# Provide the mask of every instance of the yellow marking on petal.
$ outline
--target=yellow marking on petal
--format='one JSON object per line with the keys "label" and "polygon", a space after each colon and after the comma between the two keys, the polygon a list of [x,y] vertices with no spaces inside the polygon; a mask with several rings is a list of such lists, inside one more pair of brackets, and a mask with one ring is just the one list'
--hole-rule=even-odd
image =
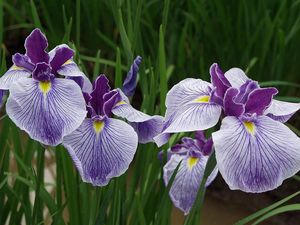
{"label": "yellow marking on petal", "polygon": [[24,70],[24,68],[14,65],[10,68],[13,70]]}
{"label": "yellow marking on petal", "polygon": [[73,61],[69,59],[69,60],[66,61],[63,65],[63,66],[66,65],[73,63]]}
{"label": "yellow marking on petal", "polygon": [[199,159],[196,157],[189,157],[187,161],[187,165],[190,170],[196,165]]}
{"label": "yellow marking on petal", "polygon": [[40,81],[39,84],[39,88],[43,93],[45,96],[50,90],[52,85],[50,81]]}
{"label": "yellow marking on petal", "polygon": [[98,134],[103,130],[104,126],[104,122],[102,121],[94,121],[93,123],[93,127],[96,133]]}
{"label": "yellow marking on petal", "polygon": [[255,133],[255,124],[253,122],[249,121],[244,121],[243,123],[248,133],[251,133],[249,134],[254,135]]}
{"label": "yellow marking on petal", "polygon": [[125,101],[121,101],[119,102],[114,106],[117,106],[127,104]]}
{"label": "yellow marking on petal", "polygon": [[194,102],[203,103],[208,103],[210,100],[210,96],[204,95],[206,96],[202,96],[194,100]]}

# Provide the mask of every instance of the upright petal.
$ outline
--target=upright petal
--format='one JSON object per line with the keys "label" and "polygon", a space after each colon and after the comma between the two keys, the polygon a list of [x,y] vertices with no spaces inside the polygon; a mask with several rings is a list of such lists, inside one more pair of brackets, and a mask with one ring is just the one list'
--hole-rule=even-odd
{"label": "upright petal", "polygon": [[120,120],[107,118],[97,122],[90,119],[85,119],[81,126],[71,134],[65,137],[64,138],[63,144],[66,148],[71,156],[76,166],[79,171],[83,181],[91,183],[96,186],[102,186],[107,185],[111,178],[119,176],[126,172],[133,158],[137,148],[137,136],[132,127]]}
{"label": "upright petal", "polygon": [[25,43],[26,54],[30,59],[32,63],[37,64],[35,63],[42,62],[49,63],[49,56],[47,52],[45,51],[48,46],[48,42],[45,35],[39,30],[41,29],[34,29],[28,37],[26,38]]}
{"label": "upright petal", "polygon": [[70,80],[57,78],[50,82],[40,82],[31,78],[24,78],[21,81],[14,83],[10,90],[10,95],[7,102],[6,109],[7,113],[12,120],[20,129],[24,130],[29,134],[31,138],[36,140],[46,145],[55,146],[62,142],[63,136],[69,134],[79,127],[86,115],[85,102],[79,86],[74,81]]}
{"label": "upright petal", "polygon": [[73,57],[74,53],[74,52],[71,48],[64,46],[57,46],[59,47],[55,48],[55,52],[53,58],[52,58],[50,63],[52,68],[53,73],[54,73],[59,70],[62,66],[64,64]]}
{"label": "upright petal", "polygon": [[226,92],[224,99],[224,109],[225,115],[238,117],[243,114],[245,110],[244,105],[240,103],[235,101],[239,91],[235,88],[230,87]]}
{"label": "upright petal", "polygon": [[[203,177],[208,158],[208,156],[203,156],[199,158],[184,156],[173,154],[170,159],[166,164],[163,169],[164,175],[163,174],[165,184],[167,185],[171,178],[176,168],[181,161],[181,163],[171,187],[169,194],[172,201],[175,206],[181,210],[187,215],[192,207],[198,192],[199,187]],[[215,178],[217,174],[218,170],[214,168],[206,183],[207,187]]]}
{"label": "upright petal", "polygon": [[214,63],[210,68],[211,82],[216,88],[216,92],[217,96],[222,97],[223,97],[226,91],[230,86],[230,84],[226,77],[224,75],[217,63]]}
{"label": "upright petal", "polygon": [[214,103],[210,102],[211,86],[208,82],[203,81],[199,79],[193,79],[189,78],[184,80],[177,84],[168,92],[166,100],[166,104],[167,108],[165,121],[166,127],[163,133],[172,133],[193,131],[200,130],[204,130],[212,127],[218,122],[221,112],[221,106]]}
{"label": "upright petal", "polygon": [[281,101],[273,99],[270,106],[265,110],[264,114],[270,117],[275,120],[282,122],[287,122],[300,108],[300,103],[293,103]]}
{"label": "upright petal", "polygon": [[247,101],[245,107],[245,112],[248,113],[255,113],[258,115],[262,115],[266,108],[267,108],[270,106],[273,96],[277,94],[278,92],[279,91],[275,88],[259,88],[250,93]]}
{"label": "upright petal", "polygon": [[142,58],[139,56],[137,56],[130,68],[129,73],[128,71],[127,76],[125,80],[124,81],[122,90],[125,94],[127,96],[133,96],[134,93],[136,88],[137,76],[139,70],[139,66],[141,62]]}
{"label": "upright petal", "polygon": [[220,171],[224,179],[232,190],[238,189],[247,192],[258,193],[272,190],[281,185],[284,180],[292,176],[300,170],[300,138],[295,135],[288,127],[281,123],[273,120],[266,116],[259,116],[252,121],[242,121],[234,117],[227,117],[222,121],[222,125],[220,130],[212,134],[215,149],[217,164]]}
{"label": "upright petal", "polygon": [[238,89],[241,86],[249,79],[244,72],[244,71],[239,68],[231,68],[231,69],[224,73],[225,76],[228,80],[230,82],[231,86]]}
{"label": "upright petal", "polygon": [[19,79],[26,78],[31,76],[31,73],[27,70],[24,68],[18,67],[14,65],[1,77],[0,78],[0,89],[7,90],[9,90],[12,84],[18,81]]}
{"label": "upright petal", "polygon": [[95,80],[94,84],[94,88],[91,94],[91,102],[90,100],[91,105],[98,115],[104,115],[103,109],[104,101],[105,103],[104,96],[104,95],[110,91],[109,81],[105,75],[101,75]]}
{"label": "upright petal", "polygon": [[5,93],[5,91],[0,89],[0,110],[3,104],[3,100]]}

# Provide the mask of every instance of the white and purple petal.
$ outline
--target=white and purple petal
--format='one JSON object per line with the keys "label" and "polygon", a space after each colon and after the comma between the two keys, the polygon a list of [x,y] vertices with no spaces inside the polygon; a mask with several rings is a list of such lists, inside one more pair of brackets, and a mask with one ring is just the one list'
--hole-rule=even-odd
{"label": "white and purple petal", "polygon": [[233,87],[238,89],[240,87],[249,79],[245,73],[244,72],[244,71],[239,68],[232,68],[226,72],[224,74],[227,79],[231,85]]}
{"label": "white and purple petal", "polygon": [[8,115],[12,120],[20,129],[24,130],[29,134],[31,138],[36,140],[46,145],[56,146],[62,142],[63,136],[68,135],[80,126],[86,115],[85,102],[79,86],[72,80],[56,78],[50,82],[40,82],[31,78],[25,78],[13,84],[10,90],[10,95],[7,101],[6,110]]}
{"label": "white and purple petal", "polygon": [[[199,158],[197,158],[175,154],[172,154],[170,160],[166,164],[163,169],[164,175],[163,174],[165,184],[167,185],[179,163],[181,163],[171,187],[169,194],[172,201],[175,206],[184,212],[185,215],[188,214],[193,205],[194,202],[197,195],[200,184],[203,178],[205,169],[209,156],[202,156]],[[218,172],[216,167],[208,178],[206,185],[207,186],[214,180]]]}
{"label": "white and purple petal", "polygon": [[81,126],[71,134],[64,137],[63,144],[65,146],[73,160],[84,182],[91,183],[96,186],[102,186],[107,185],[111,178],[119,176],[126,172],[133,158],[137,148],[138,140],[137,136],[132,127],[127,124],[123,121],[116,119],[106,118],[101,121],[97,121],[95,126],[93,119],[85,119]]}
{"label": "white and purple petal", "polygon": [[264,114],[275,120],[282,122],[287,122],[300,108],[300,103],[293,103],[281,101],[273,99],[270,106],[265,110]]}
{"label": "white and purple petal", "polygon": [[295,135],[287,126],[266,116],[259,116],[251,121],[242,121],[238,118],[229,116],[224,119],[220,130],[212,134],[215,149],[217,164],[220,171],[224,179],[232,190],[241,190],[247,192],[258,193],[272,190],[281,185],[284,180],[292,176],[300,170],[300,138]]}
{"label": "white and purple petal", "polygon": [[15,65],[13,65],[4,75],[0,77],[0,89],[7,90],[9,90],[12,84],[16,82],[21,79],[26,78],[31,76],[31,73],[27,70],[25,68],[19,67]]}
{"label": "white and purple petal", "polygon": [[166,112],[165,123],[165,128],[163,133],[169,133],[186,132],[200,130],[205,130],[212,127],[217,124],[218,121],[221,114],[221,106],[211,102],[210,99],[211,89],[211,85],[207,82],[197,79],[188,78],[175,85],[167,94],[166,103],[167,108]]}

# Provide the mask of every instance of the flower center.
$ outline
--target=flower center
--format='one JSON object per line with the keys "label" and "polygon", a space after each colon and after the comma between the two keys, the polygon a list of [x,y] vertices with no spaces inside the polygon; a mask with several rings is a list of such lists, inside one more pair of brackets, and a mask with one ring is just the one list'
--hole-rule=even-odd
{"label": "flower center", "polygon": [[187,165],[190,170],[196,165],[199,159],[196,157],[189,157],[187,161]]}
{"label": "flower center", "polygon": [[12,66],[12,70],[24,70],[24,68],[14,65]]}
{"label": "flower center", "polygon": [[63,65],[63,66],[66,65],[71,64],[72,63],[72,59],[71,61],[70,59],[66,61]]}
{"label": "flower center", "polygon": [[251,133],[249,134],[254,135],[255,133],[255,124],[252,122],[248,121],[244,121],[243,123],[248,133]]}
{"label": "flower center", "polygon": [[206,95],[204,96],[202,96],[194,100],[195,102],[202,103],[206,103],[210,101],[210,96]]}
{"label": "flower center", "polygon": [[114,106],[117,106],[127,104],[125,101],[120,101]]}
{"label": "flower center", "polygon": [[96,133],[98,134],[103,130],[104,126],[104,122],[102,121],[94,121],[93,123],[93,127]]}
{"label": "flower center", "polygon": [[39,84],[39,88],[43,93],[45,96],[50,90],[52,85],[50,81],[40,81]]}

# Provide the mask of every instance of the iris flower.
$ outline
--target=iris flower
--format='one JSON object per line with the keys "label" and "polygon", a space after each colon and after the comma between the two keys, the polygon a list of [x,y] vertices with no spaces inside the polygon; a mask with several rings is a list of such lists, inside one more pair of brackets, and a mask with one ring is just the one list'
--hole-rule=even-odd
{"label": "iris flower", "polygon": [[256,81],[249,79],[241,69],[235,68],[231,69],[224,74],[216,63],[210,67],[211,84],[199,79],[185,79],[171,89],[167,95],[166,104],[167,108],[166,115],[166,121],[163,132],[155,138],[158,145],[164,144],[168,139],[170,133],[204,130],[214,126],[218,121],[222,112],[224,117],[220,130],[212,134],[216,155],[217,167],[230,188],[234,190],[238,189],[247,192],[262,192],[274,189],[279,186],[285,179],[294,175],[300,168],[300,139],[284,124],[300,107],[300,103],[292,103],[279,101],[272,98],[279,92],[274,88],[261,88]]}
{"label": "iris flower", "polygon": [[[206,140],[202,131],[195,132],[195,139],[187,137],[182,138],[182,143],[172,146],[168,151],[168,160],[163,169],[163,176],[166,187],[179,163],[181,163],[179,167],[176,175],[171,187],[169,194],[174,205],[181,210],[186,214],[188,214],[193,205],[197,195],[199,187],[204,175],[204,171],[209,157],[212,151],[212,142],[211,138]],[[218,170],[215,168],[208,178],[206,182],[205,186],[208,186],[215,178],[217,176]]]}
{"label": "iris flower", "polygon": [[26,131],[32,138],[46,145],[55,146],[62,142],[63,136],[69,134],[79,127],[86,115],[85,102],[80,88],[73,80],[69,79],[59,78],[58,74],[69,77],[80,77],[84,76],[72,59],[74,52],[66,45],[59,45],[48,53],[44,50],[49,46],[45,36],[39,29],[35,29],[26,39],[25,43],[26,55],[18,53],[13,56],[13,65],[0,79],[0,90],[9,90],[10,94],[6,106],[6,111],[8,115],[19,128]]}
{"label": "iris flower", "polygon": [[[93,85],[93,89],[91,93],[84,93],[88,113],[87,117],[83,122],[80,127],[71,134],[64,137],[63,144],[66,148],[71,156],[84,182],[91,183],[96,186],[102,186],[107,185],[111,178],[120,176],[126,171],[133,158],[136,151],[139,139],[143,142],[148,142],[152,141],[154,135],[157,135],[161,130],[157,131],[151,126],[155,123],[158,123],[158,126],[162,127],[162,117],[156,116],[150,116],[133,108],[130,103],[126,95],[119,89],[111,90],[108,80],[105,75],[100,75],[95,81]],[[113,114],[126,119],[133,125],[136,131],[128,124],[122,120],[113,118]],[[136,127],[141,127],[144,129],[136,129]]]}

